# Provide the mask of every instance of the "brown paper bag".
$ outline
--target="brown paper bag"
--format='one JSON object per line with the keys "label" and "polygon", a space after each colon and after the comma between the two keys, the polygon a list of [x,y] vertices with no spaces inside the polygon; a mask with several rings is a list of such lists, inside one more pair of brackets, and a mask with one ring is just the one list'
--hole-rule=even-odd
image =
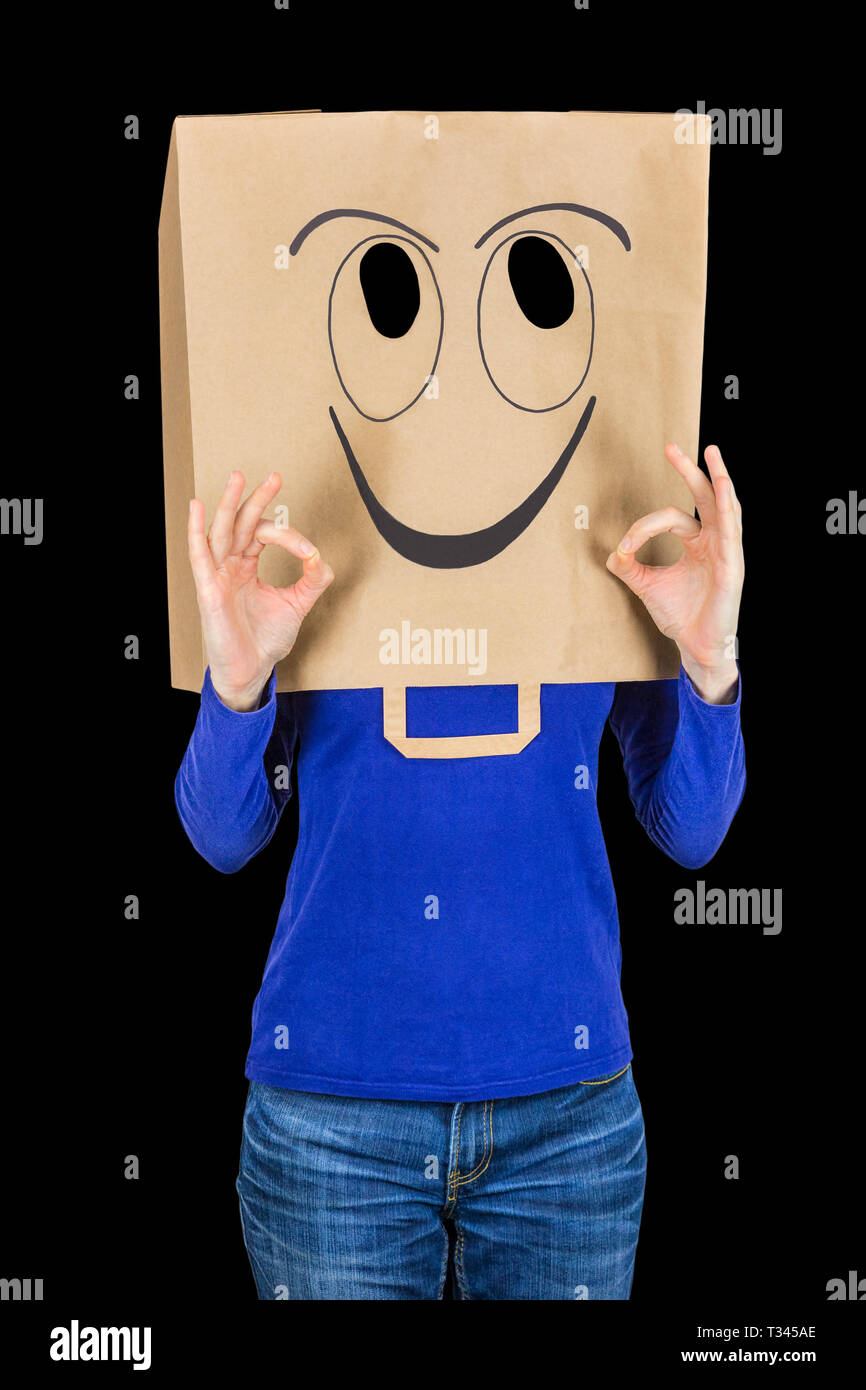
{"label": "brown paper bag", "polygon": [[[185,540],[189,497],[202,497],[209,520],[231,470],[242,469],[250,488],[276,469],[284,485],[269,513],[312,538],[337,578],[303,624],[297,645],[278,669],[278,690],[382,687],[384,733],[406,754],[438,757],[519,751],[537,731],[539,684],[663,678],[677,674],[679,656],[624,585],[605,569],[605,560],[635,518],[669,502],[693,511],[692,497],[662,454],[671,439],[697,457],[705,288],[709,142],[700,124],[669,113],[297,112],[178,118],[172,132],[159,232],[164,451],[172,683],[200,690],[206,663]],[[522,727],[515,734],[435,741],[405,739],[405,686],[518,684]],[[262,577],[275,585],[294,582],[300,566],[278,547],[268,547],[259,563]],[[669,563],[680,543],[663,536],[640,553],[650,563]]]}

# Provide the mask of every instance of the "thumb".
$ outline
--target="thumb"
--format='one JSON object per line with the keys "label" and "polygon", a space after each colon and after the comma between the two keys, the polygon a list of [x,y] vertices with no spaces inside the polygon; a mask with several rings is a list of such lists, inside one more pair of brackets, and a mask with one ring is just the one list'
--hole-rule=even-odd
{"label": "thumb", "polygon": [[636,559],[630,548],[623,552],[621,546],[629,543],[628,536],[608,557],[606,561],[606,568],[624,582],[629,589],[639,596],[644,585],[647,567]]}
{"label": "thumb", "polygon": [[292,604],[302,617],[306,617],[317,600],[334,579],[334,573],[330,566],[322,560],[318,553],[305,562],[303,575],[292,585],[281,590],[284,599]]}

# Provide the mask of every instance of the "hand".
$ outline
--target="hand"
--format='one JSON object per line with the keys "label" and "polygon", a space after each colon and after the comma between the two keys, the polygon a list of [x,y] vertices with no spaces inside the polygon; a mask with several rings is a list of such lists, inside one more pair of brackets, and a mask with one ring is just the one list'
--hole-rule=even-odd
{"label": "hand", "polygon": [[[686,482],[694,498],[701,521],[672,505],[636,520],[605,565],[641,599],[660,631],[677,643],[684,668],[700,696],[711,703],[730,703],[735,699],[738,674],[733,652],[744,573],[742,537],[742,510],[718,447],[711,445],[703,452],[711,479],[673,443],[666,446],[665,456]],[[647,566],[635,560],[636,553],[650,538],[669,531],[683,540],[683,555],[670,566]]]}
{"label": "hand", "polygon": [[[272,522],[262,520],[262,514],[282,485],[280,476],[274,472],[240,505],[245,480],[241,473],[233,472],[216,510],[210,532],[205,536],[203,502],[194,498],[190,503],[188,533],[189,549],[212,684],[222,702],[239,711],[255,710],[275,664],[291,652],[304,618],[335,576],[313,545],[294,528],[279,528]],[[278,589],[257,578],[258,560],[267,543],[279,544],[303,561],[303,575],[294,585]]]}

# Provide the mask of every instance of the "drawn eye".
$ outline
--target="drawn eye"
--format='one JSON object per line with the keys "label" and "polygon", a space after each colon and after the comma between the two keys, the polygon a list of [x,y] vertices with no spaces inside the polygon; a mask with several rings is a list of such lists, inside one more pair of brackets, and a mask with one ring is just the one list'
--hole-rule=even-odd
{"label": "drawn eye", "polygon": [[560,255],[552,243],[537,236],[526,236],[514,241],[508,255],[508,274],[515,297],[526,318],[537,327],[547,329],[560,327],[567,321],[574,309],[574,291],[572,279]]}
{"label": "drawn eye", "polygon": [[420,304],[420,290],[417,273],[409,256],[402,247],[390,242],[379,242],[369,247],[360,259],[359,276],[364,298],[373,325],[380,334],[391,339],[402,337],[408,332],[416,318]]}
{"label": "drawn eye", "polygon": [[437,368],[443,330],[442,298],[427,255],[410,238],[376,236],[360,241],[344,258],[335,275],[329,298],[328,328],[331,351],[339,382],[352,405],[367,419],[384,422],[400,415],[419,399]]}
{"label": "drawn eye", "polygon": [[491,254],[481,280],[477,317],[479,346],[486,371],[497,392],[514,407],[540,413],[561,407],[577,393],[589,370],[594,338],[594,310],[592,290],[584,269],[567,244],[554,234],[517,232],[504,239]]}

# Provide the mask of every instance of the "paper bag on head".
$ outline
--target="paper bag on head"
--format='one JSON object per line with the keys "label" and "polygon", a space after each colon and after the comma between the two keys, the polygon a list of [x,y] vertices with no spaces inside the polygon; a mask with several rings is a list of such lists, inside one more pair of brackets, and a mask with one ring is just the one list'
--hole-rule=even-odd
{"label": "paper bag on head", "polygon": [[[295,648],[278,668],[278,691],[383,687],[383,732],[407,756],[456,756],[519,751],[538,731],[540,684],[666,678],[676,674],[679,654],[604,561],[634,519],[671,502],[693,512],[692,496],[662,454],[671,439],[697,457],[705,284],[709,144],[704,131],[668,113],[316,112],[178,118],[173,127],[160,223],[160,313],[172,683],[182,689],[200,690],[206,662],[185,539],[189,497],[202,497],[209,520],[233,468],[243,471],[250,489],[275,469],[283,486],[269,514],[305,533],[319,548],[337,577],[304,622]],[[515,733],[434,740],[405,738],[406,686],[517,684],[521,726]],[[259,562],[262,579],[283,586],[298,578],[298,562],[271,546]],[[665,535],[640,552],[648,563],[670,563],[680,543]]]}

